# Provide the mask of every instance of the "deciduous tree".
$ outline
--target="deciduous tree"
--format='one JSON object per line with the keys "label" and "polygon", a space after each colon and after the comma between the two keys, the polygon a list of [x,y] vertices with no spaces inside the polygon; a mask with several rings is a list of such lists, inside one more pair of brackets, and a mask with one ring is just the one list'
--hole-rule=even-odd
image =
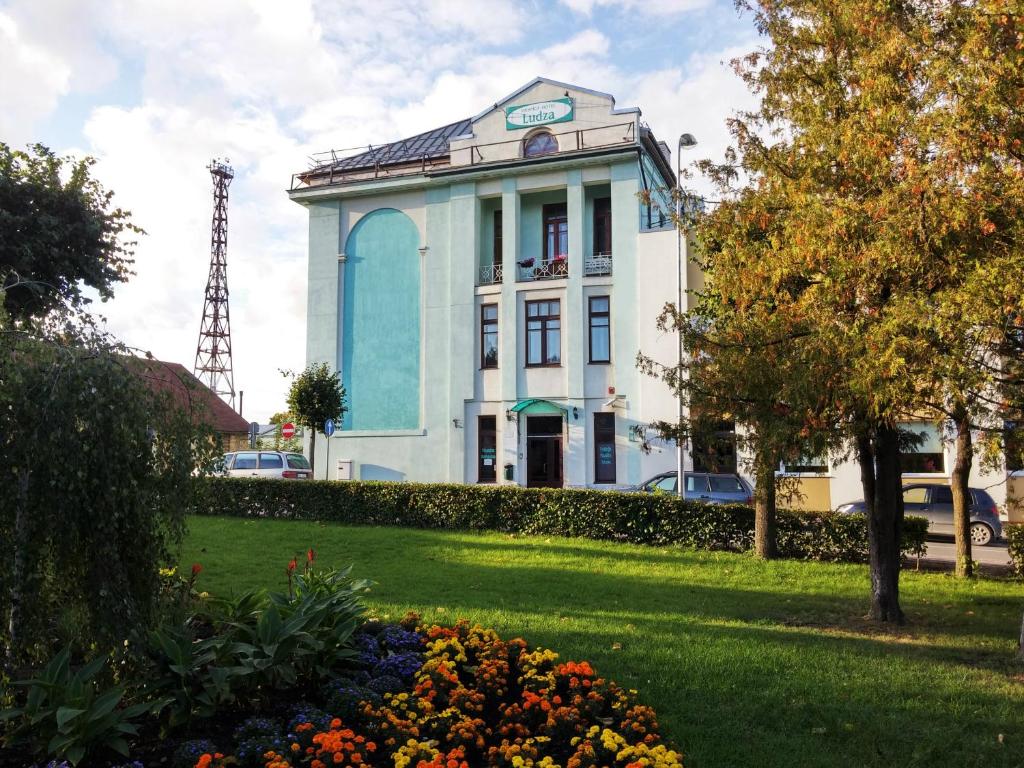
{"label": "deciduous tree", "polygon": [[287,403],[289,409],[299,423],[310,430],[310,464],[315,468],[315,444],[317,431],[322,431],[326,419],[340,420],[345,411],[345,391],[341,383],[339,372],[333,370],[325,363],[310,365],[295,377],[288,394]]}
{"label": "deciduous tree", "polygon": [[7,286],[6,307],[10,317],[15,322],[44,316],[54,309],[81,308],[89,302],[82,287],[94,288],[104,301],[111,297],[115,285],[129,279],[135,242],[124,237],[143,231],[131,223],[129,212],[112,206],[113,193],[104,189],[91,174],[93,159],[60,158],[42,144],[31,145],[28,152],[14,150],[0,141],[0,286]]}

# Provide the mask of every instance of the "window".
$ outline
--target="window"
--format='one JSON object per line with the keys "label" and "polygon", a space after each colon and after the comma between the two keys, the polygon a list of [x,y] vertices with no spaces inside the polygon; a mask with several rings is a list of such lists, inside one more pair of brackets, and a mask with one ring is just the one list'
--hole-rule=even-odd
{"label": "window", "polygon": [[1011,422],[1006,422],[1004,426],[1004,451],[1007,472],[1019,472],[1024,470],[1024,428],[1019,423]]}
{"label": "window", "polygon": [[546,154],[557,152],[559,148],[558,143],[554,136],[545,131],[531,135],[525,139],[523,157],[534,157]]}
{"label": "window", "polygon": [[294,469],[312,469],[307,459],[302,454],[287,454],[287,463],[289,468]]}
{"label": "window", "polygon": [[676,475],[675,473],[658,478],[653,484],[651,489],[654,491],[666,492],[674,494],[677,492],[676,483]]}
{"label": "window", "polygon": [[492,261],[493,265],[498,266],[502,264],[503,241],[502,214],[502,210],[495,210],[493,218],[493,246]]}
{"label": "window", "polygon": [[595,483],[616,483],[616,462],[614,413],[594,413]]}
{"label": "window", "polygon": [[560,301],[556,300],[526,302],[527,326],[527,353],[526,364],[529,366],[560,365]]}
{"label": "window", "polygon": [[498,308],[496,304],[486,304],[481,306],[481,368],[498,368]]}
{"label": "window", "polygon": [[932,487],[931,504],[936,505],[940,504],[945,505],[953,505],[953,499],[951,487],[942,485],[937,485]]}
{"label": "window", "polygon": [[746,490],[739,479],[735,476],[721,475],[710,475],[708,479],[711,492],[726,493],[745,493]]}
{"label": "window", "polygon": [[925,504],[927,501],[927,488],[923,486],[914,486],[904,490],[903,495],[904,504]]}
{"label": "window", "polygon": [[708,476],[701,474],[685,474],[684,495],[690,495],[696,493],[704,493],[708,492]]}
{"label": "window", "polygon": [[589,298],[589,346],[591,363],[605,363],[610,362],[610,301],[608,296],[595,296]]}
{"label": "window", "polygon": [[284,464],[281,455],[274,453],[260,453],[259,464],[261,469],[276,469],[283,468]]}
{"label": "window", "polygon": [[496,468],[497,464],[496,449],[497,436],[495,416],[478,416],[478,483],[494,483],[497,478]]}
{"label": "window", "polygon": [[258,454],[254,452],[252,453],[241,453],[237,454],[234,464],[232,468],[236,470],[250,469],[255,470],[258,466]]}
{"label": "window", "polygon": [[730,421],[710,422],[702,419],[697,422],[692,441],[692,456],[695,470],[699,472],[736,473],[737,467],[735,423]]}
{"label": "window", "polygon": [[781,472],[789,474],[826,474],[828,471],[828,465],[827,461],[823,456],[801,455],[800,457],[791,462],[785,462],[780,467]]}
{"label": "window", "polygon": [[593,250],[594,254],[612,254],[612,232],[611,201],[609,197],[594,199],[594,217]]}
{"label": "window", "polygon": [[940,429],[934,424],[922,422],[901,425],[901,430],[908,439],[901,452],[902,472],[907,473],[945,473],[945,456],[942,443]]}
{"label": "window", "polygon": [[559,204],[549,204],[543,206],[544,233],[543,257],[544,263],[553,263],[554,268],[562,267],[564,269],[568,256],[568,236],[567,207],[565,203]]}

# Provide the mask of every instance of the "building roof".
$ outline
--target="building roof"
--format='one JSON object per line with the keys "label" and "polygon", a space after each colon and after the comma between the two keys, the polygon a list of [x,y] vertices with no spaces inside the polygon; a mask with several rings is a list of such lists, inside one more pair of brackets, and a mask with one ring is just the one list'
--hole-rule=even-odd
{"label": "building roof", "polygon": [[[464,119],[393,142],[387,143],[347,157],[338,158],[333,151],[313,155],[313,168],[295,176],[306,183],[309,179],[329,177],[328,184],[345,181],[348,173],[363,174],[368,171],[389,173],[393,171],[400,173],[418,170],[435,173],[439,167],[444,170],[451,152],[450,144],[453,139],[472,137],[473,124],[494,110],[499,109],[534,86],[542,83],[564,89],[587,93],[610,100],[612,115],[641,115],[637,107],[615,108],[615,98],[610,94],[542,77],[536,77],[486,108],[476,116]],[[667,146],[659,146],[646,126],[642,126],[648,150],[654,157],[654,162],[670,186],[675,184],[675,176],[670,167],[671,163]],[[531,162],[542,162],[551,158],[532,158]],[[417,170],[414,164],[421,164]]]}
{"label": "building roof", "polygon": [[155,359],[133,358],[133,365],[139,369],[140,374],[152,391],[159,393],[169,393],[176,404],[192,413],[194,422],[207,424],[215,431],[222,434],[237,433],[247,433],[249,428],[248,422],[182,365],[178,363],[160,361]]}
{"label": "building roof", "polygon": [[327,166],[337,170],[350,170],[418,161],[449,155],[449,143],[451,138],[461,136],[470,130],[471,120],[467,118],[394,142],[371,148],[365,152],[338,160]]}

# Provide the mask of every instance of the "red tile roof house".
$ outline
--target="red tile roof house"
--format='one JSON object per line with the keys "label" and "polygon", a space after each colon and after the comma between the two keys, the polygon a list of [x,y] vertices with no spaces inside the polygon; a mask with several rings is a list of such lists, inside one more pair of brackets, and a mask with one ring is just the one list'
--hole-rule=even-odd
{"label": "red tile roof house", "polygon": [[192,413],[194,423],[202,423],[211,427],[221,440],[223,449],[227,451],[247,448],[249,425],[247,421],[190,372],[182,364],[151,359],[135,358],[141,369],[140,373],[153,392],[167,392],[179,406]]}

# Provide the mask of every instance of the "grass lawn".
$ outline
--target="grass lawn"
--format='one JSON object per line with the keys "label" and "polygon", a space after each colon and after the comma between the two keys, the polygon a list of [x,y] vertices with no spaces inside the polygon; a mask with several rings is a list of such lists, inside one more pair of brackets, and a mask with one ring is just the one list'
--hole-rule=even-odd
{"label": "grass lawn", "polygon": [[687,768],[762,766],[1024,766],[1024,666],[1012,661],[1024,603],[1024,588],[1018,583],[990,580],[958,583],[945,574],[905,572],[901,598],[910,622],[901,632],[881,631],[866,622],[868,579],[866,567],[796,562],[761,563],[742,555],[650,548],[584,540],[357,527],[284,521],[193,518],[182,556],[182,564],[202,563],[201,588],[223,596],[259,586],[284,590],[284,565],[293,554],[315,546],[322,564],[355,564],[355,574],[377,581],[368,601],[375,613],[396,618],[413,608],[429,620],[445,623],[463,617],[560,652],[564,660],[589,659],[602,674],[639,690],[643,700],[657,708],[662,729],[682,747]]}

